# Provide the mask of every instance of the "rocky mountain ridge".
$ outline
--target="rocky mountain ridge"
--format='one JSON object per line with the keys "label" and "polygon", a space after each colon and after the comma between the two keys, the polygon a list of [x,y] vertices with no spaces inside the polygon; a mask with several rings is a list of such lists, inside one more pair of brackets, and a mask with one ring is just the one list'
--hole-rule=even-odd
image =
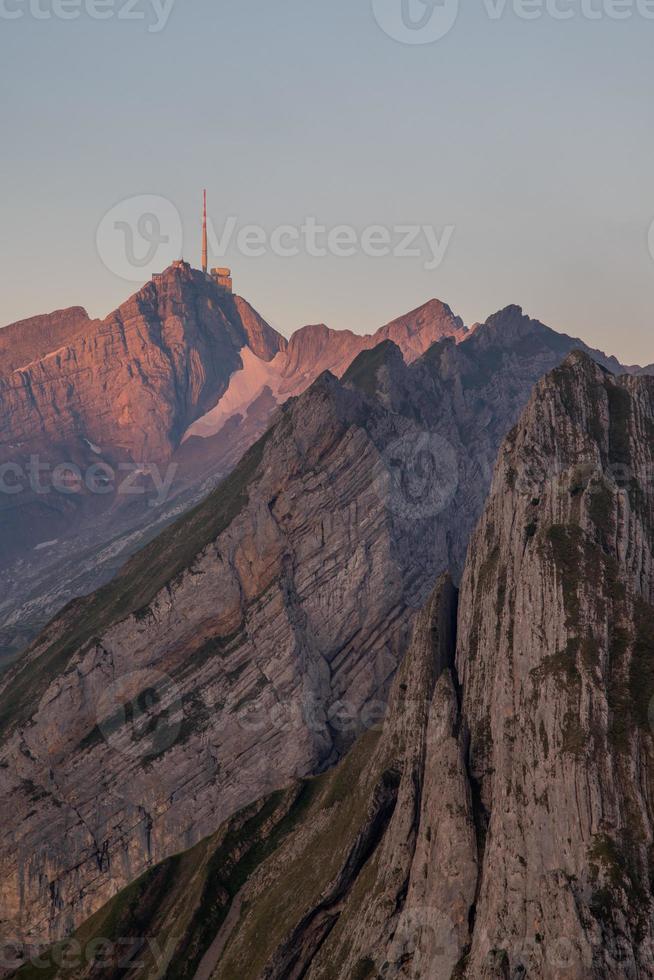
{"label": "rocky mountain ridge", "polygon": [[[294,777],[316,772],[337,760],[357,736],[357,724],[344,733],[332,720],[344,699],[355,717],[384,698],[404,650],[415,613],[426,601],[440,572],[449,567],[460,576],[469,535],[482,508],[498,446],[527,401],[534,382],[563,359],[571,342],[511,308],[461,344],[446,339],[409,366],[391,341],[359,354],[340,382],[328,373],[279,412],[273,427],[214,495],[134,558],[116,580],[91,598],[77,602],[55,621],[0,686],[0,717],[3,723],[0,782],[11,807],[4,812],[0,852],[4,929],[43,943],[69,931],[147,867],[212,832],[222,819]],[[253,703],[264,713],[254,729],[242,724],[241,712]],[[184,777],[193,758],[193,778]]]}
{"label": "rocky mountain ridge", "polygon": [[316,779],[296,782],[236,815],[188,854],[153,869],[76,934],[81,938],[146,935],[155,941],[146,951],[145,976],[287,980],[377,980],[381,978],[633,980],[654,976],[653,772],[654,750],[650,710],[654,689],[654,613],[653,548],[654,378],[612,376],[579,351],[539,382],[525,410],[501,447],[488,501],[472,538],[458,598],[447,576],[440,581],[416,618],[411,642],[393,684],[383,727],[372,722],[341,764]]}
{"label": "rocky mountain ridge", "polygon": [[342,375],[355,355],[387,336],[396,338],[410,359],[439,337],[466,333],[462,323],[444,304],[433,301],[368,336],[307,326],[296,332],[290,342],[272,329],[244,299],[223,293],[213,281],[180,262],[149,283],[106,319],[91,321],[84,310],[76,308],[14,324],[0,331],[0,465],[1,469],[0,524],[4,547],[0,565],[7,586],[0,604],[0,655],[15,655],[65,602],[107,581],[134,550],[204,497],[266,429],[273,411],[284,400],[303,391],[325,368]]}

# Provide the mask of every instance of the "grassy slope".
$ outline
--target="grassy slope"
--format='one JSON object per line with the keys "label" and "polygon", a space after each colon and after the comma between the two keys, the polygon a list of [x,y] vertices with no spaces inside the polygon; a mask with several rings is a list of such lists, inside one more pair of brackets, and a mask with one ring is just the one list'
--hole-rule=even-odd
{"label": "grassy slope", "polygon": [[[143,980],[165,975],[166,980],[191,980],[225,919],[235,897],[249,881],[240,918],[216,972],[216,978],[256,978],[271,955],[306,911],[316,904],[323,890],[339,871],[355,839],[370,802],[370,793],[380,772],[369,765],[380,733],[371,731],[363,735],[340,765],[317,778],[305,779],[239,812],[217,831],[190,850],[160,863],[124,890],[77,930],[72,938],[42,955],[39,965],[26,964],[14,975],[17,980],[42,980],[90,976],[94,941],[109,940],[124,958],[128,939],[142,937],[156,941],[156,949],[166,953],[167,966],[161,973],[149,942],[137,953]],[[101,968],[104,980],[117,980],[124,972],[119,960]],[[60,965],[75,960],[74,970]]]}

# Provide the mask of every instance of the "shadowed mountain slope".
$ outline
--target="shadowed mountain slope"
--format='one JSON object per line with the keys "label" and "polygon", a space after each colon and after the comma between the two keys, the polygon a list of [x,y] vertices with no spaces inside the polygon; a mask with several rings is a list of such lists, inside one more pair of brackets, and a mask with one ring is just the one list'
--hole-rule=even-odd
{"label": "shadowed mountain slope", "polygon": [[396,337],[409,360],[439,337],[466,333],[459,319],[445,306],[434,300],[370,336],[312,327],[301,328],[289,342],[269,326],[244,299],[223,293],[211,279],[179,262],[147,284],[105,320],[90,321],[82,309],[73,309],[14,324],[0,331],[0,528],[3,544],[0,567],[6,585],[0,601],[0,659],[15,656],[66,602],[107,582],[131,553],[204,497],[265,431],[278,404],[306,389],[326,368],[340,376],[360,350],[374,345],[382,334]]}
{"label": "shadowed mountain slope", "polygon": [[[333,764],[350,746],[361,726],[342,731],[333,721],[343,700],[357,719],[368,705],[385,698],[415,617],[444,568],[461,575],[468,538],[482,510],[497,449],[528,400],[534,381],[561,361],[569,341],[510,308],[459,345],[446,338],[409,366],[391,341],[359,356],[341,383],[329,373],[279,411],[270,432],[215,494],[137,555],[118,578],[95,595],[73,604],[47,629],[0,685],[2,730],[0,786],[12,805],[2,810],[4,832],[0,839],[0,884],[5,929],[40,942],[56,938],[77,925],[144,869],[206,836],[234,812],[288,782]],[[262,712],[259,726],[244,726],[241,714],[251,704]],[[284,719],[270,721],[273,707]]]}
{"label": "shadowed mountain slope", "polygon": [[[654,839],[654,739],[649,715],[654,692],[654,490],[654,378],[613,376],[577,351],[542,380],[500,450],[489,499],[470,543],[458,601],[449,579],[443,578],[415,620],[413,637],[394,682],[383,729],[366,731],[340,765],[317,779],[301,781],[239,813],[193,851],[155,869],[85,925],[79,936],[89,938],[112,922],[109,938],[134,934],[144,923],[162,951],[158,967],[166,977],[336,980],[422,977],[443,980],[502,980],[520,977],[628,980],[654,976],[652,843]],[[146,976],[155,976],[150,949]]]}

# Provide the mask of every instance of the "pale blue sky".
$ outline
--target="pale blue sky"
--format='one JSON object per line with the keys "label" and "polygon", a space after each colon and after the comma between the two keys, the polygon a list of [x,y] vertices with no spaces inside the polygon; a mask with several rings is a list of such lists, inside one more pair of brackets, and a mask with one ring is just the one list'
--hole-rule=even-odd
{"label": "pale blue sky", "polygon": [[105,212],[122,199],[141,194],[163,195],[175,204],[184,220],[184,254],[198,266],[200,193],[206,184],[214,224],[230,213],[242,224],[299,225],[309,215],[326,225],[453,225],[454,232],[440,268],[428,271],[422,258],[246,257],[234,251],[215,263],[232,265],[236,288],[285,334],[310,321],[366,332],[435,295],[448,302],[469,324],[514,301],[552,326],[578,335],[628,361],[654,361],[652,322],[654,263],[648,251],[648,228],[654,216],[654,23],[634,11],[630,20],[586,19],[573,0],[574,19],[524,21],[509,4],[500,20],[490,20],[482,0],[465,0],[453,30],[435,44],[405,45],[389,38],[375,21],[370,0],[178,0],[163,31],[148,32],[155,19],[149,0],[137,0],[147,20],[93,20],[85,13],[75,20],[37,20],[29,11],[29,0],[4,0],[4,10],[24,6],[24,17],[0,21],[2,99],[1,323],[77,303],[94,315],[106,315],[136,288],[104,267],[95,247],[96,228]]}

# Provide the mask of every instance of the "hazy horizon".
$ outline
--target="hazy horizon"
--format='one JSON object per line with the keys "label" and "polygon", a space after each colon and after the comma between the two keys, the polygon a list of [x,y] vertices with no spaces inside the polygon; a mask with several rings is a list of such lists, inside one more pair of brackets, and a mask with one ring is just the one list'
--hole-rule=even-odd
{"label": "hazy horizon", "polygon": [[[85,306],[91,316],[106,316],[139,287],[109,269],[96,248],[97,227],[117,203],[147,195],[163,197],[180,216],[182,254],[199,266],[201,191],[209,190],[209,213],[218,236],[230,215],[242,227],[259,224],[269,236],[282,226],[300,229],[309,219],[332,230],[345,224],[360,237],[373,225],[384,229],[427,225],[445,247],[436,265],[424,242],[419,257],[365,254],[357,243],[353,256],[297,254],[244,255],[234,237],[224,255],[211,253],[210,263],[233,268],[234,288],[286,336],[303,324],[319,322],[365,334],[436,296],[471,325],[513,302],[548,325],[634,364],[654,361],[650,327],[654,266],[647,239],[654,212],[651,171],[654,154],[649,83],[653,21],[635,9],[624,21],[606,13],[608,0],[559,0],[575,16],[562,21],[544,9],[538,20],[525,19],[513,2],[491,17],[490,1],[462,6],[450,31],[434,43],[406,44],[388,35],[378,22],[385,0],[320,4],[290,0],[282,6],[197,0],[191,8],[174,2],[165,20],[140,0],[144,19],[36,17],[25,0],[23,15],[2,24],[2,73],[12,92],[1,108],[4,134],[1,324],[73,305]],[[21,0],[6,0],[2,9],[21,10]],[[595,19],[587,13],[594,2],[603,12]]]}

